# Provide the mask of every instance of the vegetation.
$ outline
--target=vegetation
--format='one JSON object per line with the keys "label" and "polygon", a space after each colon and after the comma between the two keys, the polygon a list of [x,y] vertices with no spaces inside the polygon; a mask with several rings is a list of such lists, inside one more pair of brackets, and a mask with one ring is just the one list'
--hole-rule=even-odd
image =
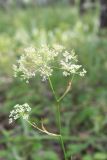
{"label": "vegetation", "polygon": [[[31,44],[37,46],[44,44],[51,44],[56,43],[64,45],[69,50],[74,49],[78,55],[79,60],[85,67],[87,71],[85,78],[75,77],[75,81],[73,81],[72,88],[68,95],[63,100],[61,108],[61,113],[62,117],[61,121],[62,125],[62,133],[64,137],[64,141],[68,159],[70,160],[72,154],[72,159],[85,160],[107,160],[107,141],[106,137],[107,131],[107,118],[106,114],[107,110],[106,103],[107,105],[107,93],[106,89],[107,83],[107,61],[106,63],[107,55],[107,37],[105,30],[103,35],[98,27],[99,13],[99,9],[89,11],[81,17],[76,8],[64,7],[47,7],[36,9],[29,8],[25,10],[19,9],[0,11],[1,18],[0,19],[0,129],[0,158],[6,160],[59,160],[59,159],[63,160],[63,153],[57,140],[55,137],[50,137],[39,132],[28,125],[22,120],[20,120],[16,123],[12,125],[8,125],[8,118],[9,112],[16,103],[23,104],[26,102],[32,106],[32,120],[37,121],[39,126],[40,119],[43,119],[47,129],[53,133],[58,133],[56,129],[54,99],[47,82],[42,82],[39,77],[31,80],[29,84],[14,78],[12,66],[23,52],[23,48],[27,47]],[[66,86],[67,82],[66,80],[62,80],[62,76],[58,74],[51,78],[54,86],[54,87],[59,95],[61,95]]]}

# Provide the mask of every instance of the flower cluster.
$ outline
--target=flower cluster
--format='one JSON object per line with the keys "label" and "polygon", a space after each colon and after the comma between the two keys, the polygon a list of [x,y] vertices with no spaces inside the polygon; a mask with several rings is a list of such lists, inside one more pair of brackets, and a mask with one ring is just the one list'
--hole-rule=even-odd
{"label": "flower cluster", "polygon": [[11,123],[21,117],[26,120],[28,119],[29,115],[29,113],[31,110],[30,106],[26,103],[22,105],[20,105],[18,104],[14,106],[14,109],[10,112],[9,119],[9,123]]}
{"label": "flower cluster", "polygon": [[75,53],[72,49],[71,53],[66,51],[63,53],[63,58],[60,63],[61,65],[61,67],[63,71],[63,75],[66,76],[70,76],[72,74],[79,74],[80,76],[84,76],[86,72],[86,70],[84,69],[80,70],[82,66],[83,65],[79,65],[75,63],[78,62],[77,55],[75,55]]}
{"label": "flower cluster", "polygon": [[61,70],[64,76],[69,76],[73,74],[78,74],[83,77],[86,72],[85,69],[82,69],[82,66],[77,64],[77,57],[73,51],[70,52],[66,51],[64,47],[60,45],[55,44],[51,47],[49,47],[46,45],[39,48],[30,47],[25,49],[23,54],[18,61],[18,64],[13,66],[14,67],[15,75],[16,77],[19,72],[21,76],[21,78],[26,80],[26,82],[29,82],[29,79],[36,76],[38,73],[42,78],[44,80],[48,79],[48,77],[52,75],[54,68],[57,68]]}
{"label": "flower cluster", "polygon": [[32,47],[27,48],[24,50],[24,54],[22,55],[18,61],[18,65],[14,65],[13,67],[15,72],[15,76],[17,76],[17,73],[21,73],[21,78],[27,80],[27,83],[29,79],[33,77],[38,73],[40,74],[44,81],[47,77],[48,77],[52,75],[53,70],[51,66],[52,62],[53,62],[55,57],[57,56],[58,52],[55,52],[47,47],[48,46],[41,46],[41,48],[36,49]]}

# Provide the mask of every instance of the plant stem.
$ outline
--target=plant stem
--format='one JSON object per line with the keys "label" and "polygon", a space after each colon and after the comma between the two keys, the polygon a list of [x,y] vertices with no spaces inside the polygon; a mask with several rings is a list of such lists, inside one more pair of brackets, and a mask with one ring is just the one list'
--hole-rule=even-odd
{"label": "plant stem", "polygon": [[63,152],[64,156],[64,159],[67,160],[66,155],[66,153],[63,139],[62,135],[61,126],[61,122],[60,109],[60,100],[59,102],[55,92],[52,82],[50,78],[48,78],[50,86],[56,101],[57,105],[57,113],[56,111],[58,124],[59,132],[60,136],[58,137],[60,137],[60,141]]}
{"label": "plant stem", "polygon": [[69,79],[69,82],[65,91],[61,97],[57,100],[59,102],[65,97],[70,90],[71,88],[74,77],[74,73],[72,77],[70,81]]}
{"label": "plant stem", "polygon": [[63,139],[62,135],[61,126],[61,122],[60,109],[60,104],[61,103],[57,102],[57,115],[58,125],[60,136],[60,140],[62,148],[64,155],[64,159],[67,160],[66,155],[66,153]]}
{"label": "plant stem", "polygon": [[50,77],[48,77],[49,83],[52,91],[56,101],[57,103],[58,99],[56,95],[55,91],[52,84]]}
{"label": "plant stem", "polygon": [[52,133],[46,130],[46,129],[43,124],[43,121],[41,125],[42,128],[39,128],[35,123],[28,120],[26,120],[30,125],[42,132],[47,134],[51,136],[60,136],[60,135]]}

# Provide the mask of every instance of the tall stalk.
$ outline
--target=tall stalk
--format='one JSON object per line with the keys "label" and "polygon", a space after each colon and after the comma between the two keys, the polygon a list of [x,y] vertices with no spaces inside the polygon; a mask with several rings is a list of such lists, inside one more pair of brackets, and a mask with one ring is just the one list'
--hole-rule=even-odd
{"label": "tall stalk", "polygon": [[57,97],[54,89],[53,86],[51,79],[49,77],[48,81],[49,79],[49,83],[52,91],[55,98],[55,99],[57,106],[57,110],[56,114],[58,126],[60,136],[59,137],[62,149],[64,155],[64,159],[67,160],[67,158],[65,148],[62,134],[62,130],[60,129],[62,129],[61,124],[61,120],[60,111],[60,107],[61,99],[58,99]]}
{"label": "tall stalk", "polygon": [[61,128],[62,130],[61,126],[61,122],[60,109],[60,104],[61,103],[57,102],[57,114],[58,126],[60,135],[59,139],[60,137],[60,140],[62,148],[64,155],[65,160],[67,160],[65,148],[62,134],[62,132]]}

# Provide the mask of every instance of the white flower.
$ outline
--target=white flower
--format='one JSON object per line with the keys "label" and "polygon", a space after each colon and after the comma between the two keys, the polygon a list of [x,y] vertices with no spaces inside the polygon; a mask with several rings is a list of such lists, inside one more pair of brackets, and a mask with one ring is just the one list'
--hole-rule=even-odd
{"label": "white flower", "polygon": [[10,125],[13,121],[13,119],[11,118],[9,118],[9,123]]}
{"label": "white flower", "polygon": [[81,75],[79,76],[84,76],[87,72],[84,68],[79,74]]}
{"label": "white flower", "polygon": [[31,47],[27,48],[24,49],[24,50],[27,54],[29,52],[30,53],[35,52],[35,48]]}
{"label": "white flower", "polygon": [[48,77],[52,75],[53,69],[50,69],[52,68],[46,65],[43,66],[45,67],[41,67],[40,70],[41,76],[43,81],[45,81],[47,78]]}
{"label": "white flower", "polygon": [[66,77],[70,75],[71,74],[66,71],[63,71],[63,75]]}
{"label": "white flower", "polygon": [[86,72],[83,68],[83,71],[79,70],[82,68],[82,65],[78,65],[77,62],[78,61],[77,56],[76,56],[74,51],[72,49],[71,53],[67,51],[66,50],[63,54],[63,56],[60,62],[61,68],[63,70],[63,74],[65,77],[69,76],[73,74],[79,74],[80,76],[84,76]]}
{"label": "white flower", "polygon": [[28,114],[24,114],[23,117],[23,119],[27,120],[29,116]]}
{"label": "white flower", "polygon": [[41,79],[47,79],[48,77],[48,76],[52,75],[53,68],[52,70],[51,65],[51,63],[55,60],[53,59],[57,56],[57,52],[53,51],[53,48],[52,50],[47,46],[41,46],[41,48],[36,49],[32,47],[28,48],[27,48],[24,50],[25,52],[20,58],[18,61],[18,65],[14,65],[13,67],[15,74],[16,77],[18,74],[19,73],[20,74],[22,79],[24,79],[28,82],[30,78],[34,77],[35,76],[37,75],[35,74],[41,74],[39,75],[43,78]]}
{"label": "white flower", "polygon": [[65,51],[63,54],[64,58],[65,56],[65,61],[68,62],[70,60],[77,61],[75,62],[79,61],[77,59],[77,55],[74,54],[76,53],[72,50],[70,54],[68,51]]}
{"label": "white flower", "polygon": [[38,73],[42,78],[42,80],[44,80],[48,79],[49,76],[52,76],[54,69],[56,68],[60,70],[61,69],[63,75],[66,76],[70,76],[73,74],[79,74],[80,76],[84,76],[86,72],[84,69],[81,71],[82,66],[77,64],[78,58],[77,60],[77,56],[73,50],[70,52],[66,51],[64,47],[56,44],[55,44],[51,47],[46,46],[48,45],[43,45],[39,48],[30,47],[25,49],[24,48],[24,53],[20,58],[18,61],[17,65],[14,65],[13,67],[15,74],[15,78],[19,74],[23,80],[24,78],[28,84],[29,80],[29,79],[35,77]]}
{"label": "white flower", "polygon": [[22,117],[22,118],[27,120],[29,116],[29,113],[31,110],[30,106],[26,103],[22,105],[20,105],[18,104],[14,106],[14,109],[10,112],[9,119],[9,123],[11,123],[21,117]]}

